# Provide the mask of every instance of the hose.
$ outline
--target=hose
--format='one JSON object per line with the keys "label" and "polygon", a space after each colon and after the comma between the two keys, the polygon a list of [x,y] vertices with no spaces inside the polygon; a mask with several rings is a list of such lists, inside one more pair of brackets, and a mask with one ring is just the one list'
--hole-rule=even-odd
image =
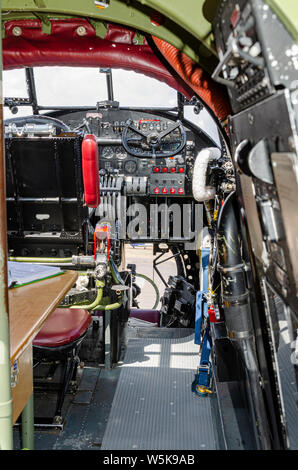
{"label": "hose", "polygon": [[202,100],[212,111],[220,121],[226,119],[229,114],[231,114],[231,107],[226,89],[215,82],[209,76],[202,68],[183,52],[179,50],[174,46],[159,38],[152,36],[154,42],[158,49],[165,58],[183,80]]}
{"label": "hose", "polygon": [[116,302],[112,304],[103,305],[99,305],[92,309],[94,310],[92,311],[97,310],[104,311],[108,311],[115,310],[121,307],[123,303],[123,299],[122,298],[118,298],[120,299],[119,302]]}
{"label": "hose", "polygon": [[156,295],[156,300],[154,305],[152,309],[156,309],[160,299],[159,292],[159,290],[157,286],[150,278],[145,275],[137,273],[133,274],[137,277],[143,278],[144,279],[152,285],[155,291]]}
{"label": "hose", "polygon": [[96,281],[97,293],[96,299],[90,304],[85,305],[87,304],[73,305],[68,308],[75,309],[77,309],[82,308],[86,310],[92,310],[96,308],[100,303],[102,299],[103,295],[103,289],[104,285],[103,281]]}

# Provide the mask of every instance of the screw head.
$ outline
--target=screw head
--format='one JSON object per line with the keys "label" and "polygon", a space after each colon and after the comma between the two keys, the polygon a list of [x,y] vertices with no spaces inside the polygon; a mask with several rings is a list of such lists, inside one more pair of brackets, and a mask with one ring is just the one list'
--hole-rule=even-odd
{"label": "screw head", "polygon": [[76,30],[76,31],[79,36],[83,36],[87,34],[86,28],[83,26],[78,26]]}
{"label": "screw head", "polygon": [[15,26],[12,31],[12,34],[15,36],[20,36],[22,34],[22,30],[19,26]]}

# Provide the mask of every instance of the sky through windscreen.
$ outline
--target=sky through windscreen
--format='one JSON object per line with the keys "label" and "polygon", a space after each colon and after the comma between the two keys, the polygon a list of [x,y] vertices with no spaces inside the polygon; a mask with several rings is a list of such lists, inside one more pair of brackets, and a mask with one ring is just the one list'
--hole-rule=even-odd
{"label": "sky through windscreen", "polygon": [[[44,106],[96,106],[96,103],[107,99],[106,75],[99,72],[99,68],[59,67],[36,67],[34,71],[38,104]],[[135,72],[118,69],[113,69],[112,73],[114,93],[114,99],[124,107],[165,107],[170,108],[177,106],[177,92],[166,84],[154,79]],[[24,69],[18,69],[3,72],[3,96],[8,97],[28,97]],[[205,109],[198,115],[194,115],[192,107],[185,107],[185,117],[193,122],[204,130],[218,143],[218,135],[216,125]],[[20,107],[18,113],[14,116],[6,106],[4,112],[4,119],[32,114],[32,107]]]}

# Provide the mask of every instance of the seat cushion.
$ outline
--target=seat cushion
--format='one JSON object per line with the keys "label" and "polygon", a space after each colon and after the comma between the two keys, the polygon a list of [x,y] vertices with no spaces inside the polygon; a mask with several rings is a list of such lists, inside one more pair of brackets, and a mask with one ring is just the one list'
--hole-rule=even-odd
{"label": "seat cushion", "polygon": [[148,310],[140,309],[131,309],[130,312],[130,317],[139,319],[144,320],[148,322],[155,323],[159,326],[160,326],[160,311],[158,310],[152,310],[146,309]]}
{"label": "seat cushion", "polygon": [[33,342],[34,346],[55,348],[61,346],[71,343],[82,335],[90,325],[92,321],[91,315],[84,309],[57,308],[49,317],[36,337]]}

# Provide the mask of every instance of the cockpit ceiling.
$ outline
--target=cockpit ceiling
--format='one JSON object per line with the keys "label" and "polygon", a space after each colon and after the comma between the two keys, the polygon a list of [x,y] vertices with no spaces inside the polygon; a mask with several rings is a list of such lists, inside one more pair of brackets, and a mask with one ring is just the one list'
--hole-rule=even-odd
{"label": "cockpit ceiling", "polygon": [[188,98],[196,94],[205,102],[220,120],[224,120],[229,113],[230,108],[226,92],[221,86],[213,82],[209,74],[184,53],[163,40],[149,36],[140,38],[139,33],[132,29],[113,24],[109,24],[103,37],[98,37],[95,27],[86,19],[67,19],[51,20],[50,34],[44,32],[42,21],[37,19],[15,20],[4,22],[5,36],[3,40],[3,65],[4,69],[27,67],[56,65],[67,66],[112,67],[135,71],[157,79],[166,83],[182,93]]}

